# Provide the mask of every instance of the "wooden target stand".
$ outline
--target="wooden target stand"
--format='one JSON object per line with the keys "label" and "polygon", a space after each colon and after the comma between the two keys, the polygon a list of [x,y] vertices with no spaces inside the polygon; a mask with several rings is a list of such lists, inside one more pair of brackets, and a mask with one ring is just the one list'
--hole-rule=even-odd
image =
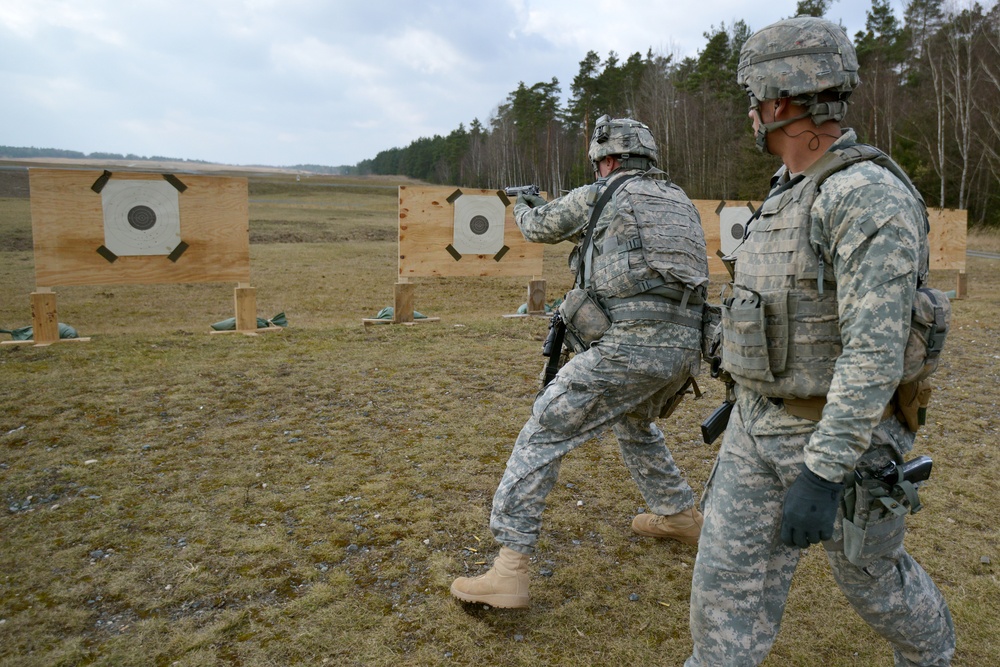
{"label": "wooden target stand", "polygon": [[246,283],[239,283],[234,292],[235,330],[213,330],[208,333],[213,335],[220,334],[232,334],[236,333],[251,336],[272,332],[281,332],[285,329],[279,326],[257,327],[256,289]]}
{"label": "wooden target stand", "polygon": [[543,246],[525,240],[513,219],[513,202],[501,191],[482,189],[460,189],[445,186],[429,187],[399,186],[398,229],[399,233],[398,278],[394,288],[393,319],[366,318],[361,321],[365,325],[398,324],[409,325],[440,321],[435,317],[414,319],[415,278],[478,277],[532,277],[528,284],[528,313],[504,317],[544,316],[545,281],[539,277],[542,273]]}
{"label": "wooden target stand", "polygon": [[[6,344],[48,345],[58,342],[82,342],[90,338],[59,339],[55,286],[212,282],[234,282],[235,330],[215,333],[239,333],[247,335],[284,330],[276,326],[257,328],[255,289],[249,283],[249,235],[248,186],[245,178],[131,172],[43,169],[29,169],[32,227],[34,246],[36,289],[31,295],[33,339],[26,341],[2,341]],[[120,197],[109,201],[107,183],[116,183]],[[166,234],[157,225],[177,224],[176,235]]]}

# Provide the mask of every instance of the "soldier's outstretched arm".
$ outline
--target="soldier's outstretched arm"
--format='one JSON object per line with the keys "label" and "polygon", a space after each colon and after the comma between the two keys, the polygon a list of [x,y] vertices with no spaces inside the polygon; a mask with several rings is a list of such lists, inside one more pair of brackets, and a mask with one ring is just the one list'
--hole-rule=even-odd
{"label": "soldier's outstretched arm", "polygon": [[579,241],[586,229],[589,219],[589,208],[586,203],[586,196],[589,185],[572,190],[565,195],[542,206],[531,207],[526,203],[520,202],[515,204],[514,209],[515,220],[525,239],[531,242],[553,244],[568,240],[575,242]]}

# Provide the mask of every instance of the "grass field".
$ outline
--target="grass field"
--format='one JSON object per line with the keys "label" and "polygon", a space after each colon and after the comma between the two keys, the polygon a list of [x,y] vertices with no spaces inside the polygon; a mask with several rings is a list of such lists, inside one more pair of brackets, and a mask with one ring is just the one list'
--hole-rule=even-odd
{"label": "grass field", "polygon": [[[459,279],[418,282],[415,307],[441,321],[409,327],[361,325],[391,301],[396,267],[396,194],[392,182],[251,175],[251,260],[260,316],[287,313],[288,330],[256,337],[208,334],[209,324],[232,316],[233,284],[57,288],[59,317],[92,341],[48,346],[0,346],[0,666],[105,665],[680,665],[690,652],[687,603],[696,548],[632,536],[628,525],[642,502],[610,436],[569,455],[546,511],[542,539],[532,563],[532,609],[519,612],[460,605],[447,592],[454,576],[483,571],[496,551],[487,527],[491,497],[536,392],[545,319],[504,319],[525,300],[527,279]],[[969,298],[954,303],[954,318],[927,426],[918,436],[918,452],[935,458],[934,474],[921,493],[926,509],[909,519],[909,549],[938,582],[950,603],[960,639],[955,666],[986,667],[998,664],[1000,467],[997,460],[1000,363],[1000,261],[969,257]],[[797,573],[782,629],[767,666],[890,666],[892,651],[855,616],[836,588],[821,549],[808,550]],[[30,325],[29,295],[34,288],[29,205],[25,192],[8,188],[0,200],[0,328]],[[721,389],[705,375],[703,399],[686,401],[662,427],[679,464],[699,493],[718,447],[701,444],[698,424],[721,401]],[[545,251],[550,298],[568,288],[564,246]],[[969,247],[997,252],[1000,235],[972,232]],[[954,276],[933,276],[939,286],[951,290]]]}

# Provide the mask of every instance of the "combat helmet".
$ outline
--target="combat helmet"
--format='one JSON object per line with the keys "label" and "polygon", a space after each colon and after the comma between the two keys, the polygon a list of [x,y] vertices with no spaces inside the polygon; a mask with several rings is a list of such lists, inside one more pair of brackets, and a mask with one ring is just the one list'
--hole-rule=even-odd
{"label": "combat helmet", "polygon": [[596,173],[599,162],[607,156],[617,156],[623,169],[650,169],[657,164],[657,148],[651,132],[645,124],[629,118],[613,119],[606,113],[596,121],[595,127],[589,149],[589,157]]}
{"label": "combat helmet", "polygon": [[[756,32],[743,44],[737,69],[737,82],[748,91],[752,108],[757,109],[762,100],[789,98],[805,108],[805,112],[795,118],[777,123],[761,124],[757,134],[758,149],[766,150],[765,138],[767,132],[809,115],[817,126],[830,120],[842,121],[847,111],[847,99],[860,82],[856,51],[843,29],[837,24],[825,19],[808,16],[800,16],[776,22]],[[836,99],[819,102],[819,94],[830,91],[836,94]]]}

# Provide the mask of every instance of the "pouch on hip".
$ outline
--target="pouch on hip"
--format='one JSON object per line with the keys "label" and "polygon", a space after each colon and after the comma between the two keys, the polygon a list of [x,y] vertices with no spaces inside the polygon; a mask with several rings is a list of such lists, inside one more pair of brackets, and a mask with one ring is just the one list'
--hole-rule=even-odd
{"label": "pouch on hip", "polygon": [[569,291],[560,305],[559,310],[562,319],[566,326],[566,337],[571,347],[576,354],[587,349],[595,342],[601,338],[611,325],[610,319],[596,299],[587,289],[577,288]]}

